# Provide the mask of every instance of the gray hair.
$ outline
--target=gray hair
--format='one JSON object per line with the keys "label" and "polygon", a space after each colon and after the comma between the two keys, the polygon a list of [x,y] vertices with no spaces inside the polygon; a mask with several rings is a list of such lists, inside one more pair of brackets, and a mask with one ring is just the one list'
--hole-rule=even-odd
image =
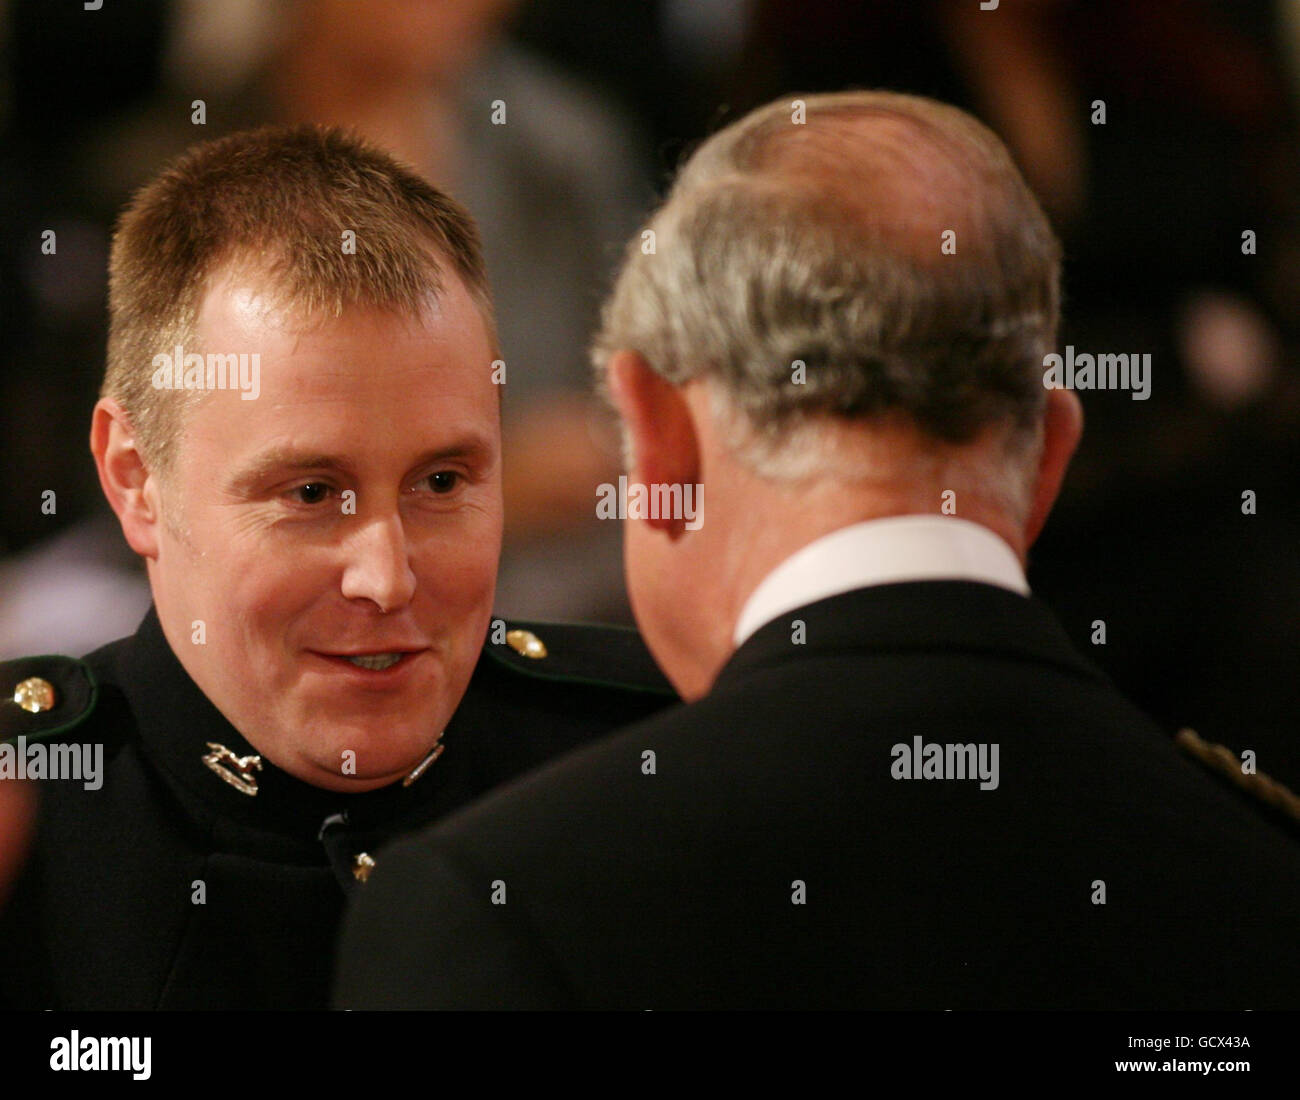
{"label": "gray hair", "polygon": [[[988,425],[1005,426],[1008,455],[1036,450],[1044,401],[1042,358],[1054,345],[1059,312],[1060,246],[1040,208],[999,139],[968,115],[935,101],[886,92],[850,92],[782,100],[757,110],[706,141],[684,166],[664,203],[648,222],[655,250],[645,248],[646,234],[633,238],[605,309],[592,354],[598,369],[619,349],[633,349],[674,386],[699,378],[710,383],[717,413],[740,457],[771,476],[809,476],[820,461],[807,450],[827,417],[867,424],[900,413],[925,435],[948,444],[968,443]],[[941,255],[943,228],[955,230],[959,253]],[[807,123],[791,120],[801,102]],[[864,119],[885,124],[864,134]],[[803,384],[796,381],[797,363],[805,364]]]}

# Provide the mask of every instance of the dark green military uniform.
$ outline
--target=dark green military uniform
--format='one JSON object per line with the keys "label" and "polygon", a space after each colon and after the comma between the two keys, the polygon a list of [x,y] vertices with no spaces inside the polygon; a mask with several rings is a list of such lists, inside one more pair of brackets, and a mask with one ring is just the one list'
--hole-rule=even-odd
{"label": "dark green military uniform", "polygon": [[[102,746],[102,782],[42,777],[35,841],[0,919],[0,1007],[75,1009],[317,1008],[327,1005],[334,939],[347,892],[362,889],[379,845],[399,833],[426,824],[520,773],[609,731],[655,712],[676,699],[635,632],[616,628],[511,624],[507,642],[491,631],[464,698],[440,741],[442,751],[415,781],[361,794],[340,794],[308,785],[262,760],[192,681],[170,649],[152,609],[135,635],[106,646],[84,658],[38,657],[0,663],[0,739],[10,739],[0,766],[14,767],[19,736],[26,745],[23,763],[50,772],[54,745]],[[65,775],[80,760],[93,770],[93,751],[67,749],[59,763]]]}

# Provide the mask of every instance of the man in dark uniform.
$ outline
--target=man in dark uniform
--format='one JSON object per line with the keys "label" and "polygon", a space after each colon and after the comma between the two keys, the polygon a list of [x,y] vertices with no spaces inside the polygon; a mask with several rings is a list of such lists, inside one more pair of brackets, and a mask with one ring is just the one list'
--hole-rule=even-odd
{"label": "man in dark uniform", "polygon": [[0,1006],[38,1008],[312,1008],[326,1005],[332,945],[346,892],[365,888],[379,845],[608,730],[656,711],[674,697],[634,631],[507,624],[490,613],[502,525],[498,356],[487,285],[473,223],[456,204],[392,160],[338,132],[306,127],[255,131],[196,147],[138,195],[118,226],[111,259],[109,364],[90,439],[103,487],[131,547],[145,559],[155,603],[136,633],[82,658],[34,657],[0,665],[0,778],[32,778],[40,796],[32,847],[0,920]]}
{"label": "man in dark uniform", "polygon": [[1043,384],[1058,320],[1059,246],[1001,142],[967,115],[929,100],[866,91],[775,102],[714,136],[695,153],[652,222],[654,255],[633,244],[608,306],[596,354],[629,436],[630,482],[667,501],[704,498],[704,515],[628,507],[626,560],[631,601],[651,651],[688,702],[544,768],[388,851],[345,926],[336,1004],[354,1008],[1295,1008],[1300,987],[1300,848],[1187,759],[1077,652],[1025,582],[1025,554],[1042,528],[1082,428],[1075,394]]}

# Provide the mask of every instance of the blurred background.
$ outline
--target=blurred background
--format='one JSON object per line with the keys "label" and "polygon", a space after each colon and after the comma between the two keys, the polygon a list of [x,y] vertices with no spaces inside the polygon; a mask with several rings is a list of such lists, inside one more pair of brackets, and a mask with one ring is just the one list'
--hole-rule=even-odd
{"label": "blurred background", "polygon": [[[690,147],[719,126],[777,95],[877,86],[935,96],[973,111],[1006,140],[1066,243],[1065,346],[1153,355],[1151,399],[1140,403],[1123,392],[1083,393],[1088,430],[1057,511],[1031,558],[1030,583],[1058,612],[1077,644],[1163,725],[1258,753],[1258,768],[1300,788],[1300,242],[1300,0],[1003,0],[993,13],[968,0],[114,0],[88,12],[80,0],[0,0],[0,451],[6,488],[0,514],[0,655],[85,651],[134,629],[148,602],[147,584],[98,489],[86,439],[105,355],[107,247],[115,215],[134,190],[191,143],[269,120],[312,120],[350,125],[396,153],[464,202],[481,222],[505,354],[507,538],[497,610],[505,616],[626,621],[617,525],[595,520],[593,487],[619,473],[608,417],[591,395],[586,345],[618,253]],[[495,100],[507,104],[507,125],[490,123]],[[57,252],[42,251],[44,231],[56,232]],[[1244,491],[1256,494],[1256,514],[1243,514]]]}

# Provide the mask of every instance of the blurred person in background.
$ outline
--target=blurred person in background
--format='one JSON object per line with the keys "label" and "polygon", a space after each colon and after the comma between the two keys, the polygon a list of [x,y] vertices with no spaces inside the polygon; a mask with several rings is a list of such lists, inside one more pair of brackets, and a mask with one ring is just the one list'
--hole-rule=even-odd
{"label": "blurred person in background", "polygon": [[6,900],[10,881],[19,870],[29,842],[34,803],[31,791],[26,784],[14,781],[0,783],[0,908]]}

